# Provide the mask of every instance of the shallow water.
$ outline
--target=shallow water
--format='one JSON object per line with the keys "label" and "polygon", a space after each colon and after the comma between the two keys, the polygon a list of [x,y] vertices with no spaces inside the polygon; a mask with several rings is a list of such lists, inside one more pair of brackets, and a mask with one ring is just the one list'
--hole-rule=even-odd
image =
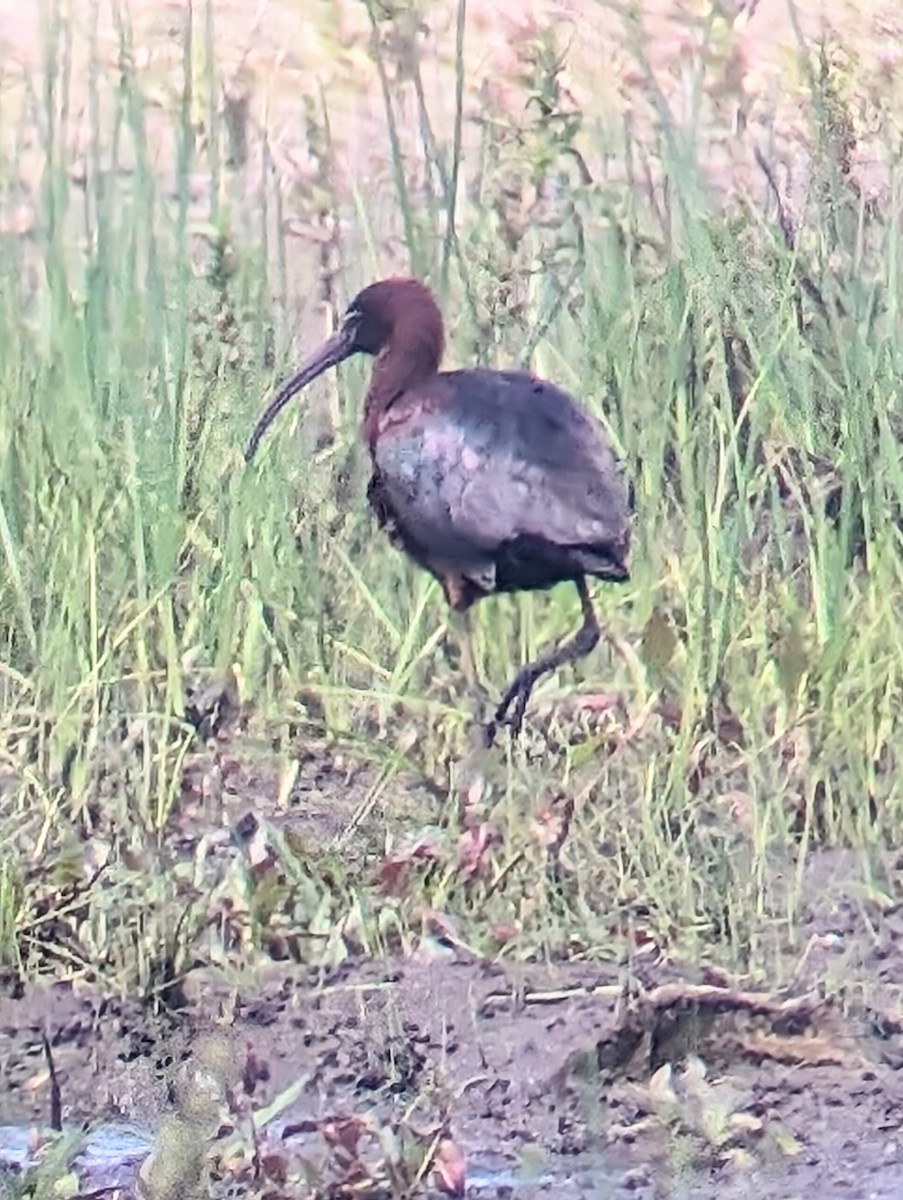
{"label": "shallow water", "polygon": [[[565,1200],[613,1200],[630,1195],[643,1198],[657,1193],[655,1177],[639,1178],[635,1172],[623,1173],[588,1155],[572,1158],[564,1170],[518,1168],[506,1158],[483,1153],[474,1155],[467,1164],[467,1190],[469,1195],[515,1195],[521,1200],[558,1191]],[[725,1200],[744,1200],[751,1195],[795,1197],[805,1195],[813,1185],[819,1188],[822,1200],[898,1200],[903,1194],[903,1168],[889,1155],[890,1161],[870,1171],[858,1172],[852,1167],[847,1180],[825,1180],[824,1164],[805,1160],[779,1170],[755,1171],[719,1181],[718,1194]],[[78,1135],[83,1143],[72,1164],[83,1189],[129,1188],[134,1182],[139,1165],[153,1147],[153,1132],[135,1122],[107,1122]],[[35,1128],[26,1126],[0,1125],[0,1170],[20,1171],[33,1164]],[[699,1181],[688,1178],[684,1182],[670,1181],[664,1193],[674,1200],[690,1200],[700,1194]],[[714,1180],[707,1179],[704,1194],[710,1195]],[[37,1130],[42,1137],[53,1138],[51,1130]]]}
{"label": "shallow water", "polygon": [[[82,1146],[72,1164],[83,1186],[102,1188],[127,1187],[133,1182],[137,1168],[153,1147],[153,1132],[131,1122],[108,1122],[80,1134]],[[468,1164],[467,1185],[469,1193],[495,1192],[499,1189],[517,1189],[518,1195],[530,1194],[534,1189],[544,1191],[565,1185],[569,1194],[592,1195],[600,1200],[615,1196],[618,1190],[616,1177],[600,1166],[563,1174],[518,1168],[502,1158],[496,1163],[482,1156]],[[43,1139],[52,1139],[54,1135],[49,1129],[35,1130],[32,1126],[0,1125],[0,1169],[24,1170],[34,1164],[34,1142],[36,1133]]]}
{"label": "shallow water", "polygon": [[[152,1149],[153,1137],[152,1132],[130,1122],[109,1122],[79,1134],[81,1146],[73,1161],[73,1168],[83,1180],[90,1180],[91,1186],[97,1188],[121,1186],[129,1181],[140,1163]],[[0,1127],[0,1167],[20,1171],[33,1165],[35,1134],[43,1140],[55,1137],[51,1130],[23,1126],[7,1125]]]}

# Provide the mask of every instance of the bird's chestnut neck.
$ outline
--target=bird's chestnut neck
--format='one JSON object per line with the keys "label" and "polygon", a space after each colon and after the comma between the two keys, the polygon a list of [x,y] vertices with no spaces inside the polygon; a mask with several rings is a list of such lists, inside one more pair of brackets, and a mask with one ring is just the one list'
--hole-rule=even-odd
{"label": "bird's chestnut neck", "polygon": [[401,396],[414,390],[425,383],[437,373],[441,360],[444,339],[441,321],[423,320],[429,311],[396,320],[392,335],[376,356],[364,404],[363,431],[368,445],[372,446],[376,437],[379,419]]}

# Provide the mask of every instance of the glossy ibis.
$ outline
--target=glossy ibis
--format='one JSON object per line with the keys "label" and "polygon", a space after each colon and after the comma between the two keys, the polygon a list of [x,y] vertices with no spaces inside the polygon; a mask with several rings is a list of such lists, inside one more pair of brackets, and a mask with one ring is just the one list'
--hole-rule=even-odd
{"label": "glossy ibis", "polygon": [[372,511],[394,545],[437,578],[452,609],[462,613],[492,593],[548,589],[564,580],[575,583],[583,612],[583,624],[571,641],[520,668],[486,729],[487,745],[505,720],[517,735],[531,691],[540,677],[589,653],[599,642],[600,629],[587,588],[586,576],[621,582],[628,580],[630,499],[619,464],[601,427],[564,390],[524,372],[481,369],[438,371],[445,341],[441,313],[430,289],[412,278],[390,278],[368,285],[349,303],[339,329],[282,385],[256,423],[244,455],[250,462],[266,429],[290,398],[323,372],[358,352],[376,357],[364,405],[362,431],[373,465],[367,495]]}

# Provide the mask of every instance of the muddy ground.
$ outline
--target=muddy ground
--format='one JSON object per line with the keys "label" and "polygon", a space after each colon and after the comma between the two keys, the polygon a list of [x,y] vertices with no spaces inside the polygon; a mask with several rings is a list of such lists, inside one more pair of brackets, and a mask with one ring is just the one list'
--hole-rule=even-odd
{"label": "muddy ground", "polygon": [[[865,881],[859,855],[834,851],[811,856],[800,923],[808,938],[804,954],[781,973],[788,982],[780,991],[652,956],[620,964],[512,965],[480,959],[461,946],[425,939],[409,958],[351,962],[326,973],[279,963],[226,976],[205,967],[190,972],[170,1011],[156,1013],[134,1001],[103,999],[91,986],[68,983],[23,989],[7,980],[0,998],[0,1124],[47,1125],[53,1104],[42,1035],[49,1034],[65,1126],[125,1119],[152,1133],[184,1103],[183,1081],[200,1046],[224,1047],[233,1098],[245,1110],[259,1110],[299,1081],[301,1093],[279,1117],[288,1139],[310,1133],[314,1123],[353,1116],[430,1128],[443,1113],[477,1193],[495,1195],[742,1197],[784,1200],[818,1191],[827,1200],[898,1196],[903,1168],[903,1021],[898,1000],[903,973],[903,913],[885,897],[901,865],[894,856],[881,856],[881,888]],[[294,805],[272,819],[318,840],[340,834],[368,789],[366,770],[346,788],[347,773],[319,760],[303,771]],[[233,777],[223,806],[231,821],[248,819],[247,781]],[[255,805],[276,782],[257,779]]]}
{"label": "muddy ground", "polygon": [[[49,1123],[51,1085],[42,1038],[51,1042],[65,1124],[127,1118],[153,1131],[183,1103],[178,1080],[206,1034],[227,1039],[241,1103],[259,1108],[300,1080],[305,1086],[281,1119],[293,1126],[354,1113],[398,1121],[416,1100],[446,1114],[472,1183],[482,1176],[489,1194],[526,1196],[555,1191],[562,1196],[682,1196],[787,1200],[818,1192],[823,1200],[897,1197],[903,1189],[903,1016],[900,1010],[903,916],[892,903],[870,900],[857,856],[833,852],[813,855],[799,926],[809,934],[808,949],[788,989],[780,994],[667,961],[522,967],[479,961],[462,947],[431,945],[428,957],[353,963],[323,974],[284,964],[230,978],[199,968],[183,983],[180,1008],[160,1014],[133,1000],[103,999],[88,986],[67,983],[24,989],[0,982],[0,1125]],[[263,79],[279,69],[291,85],[279,94],[272,140],[277,163],[298,172],[289,129],[299,127],[297,98],[316,64],[297,35],[292,4],[222,5],[222,17],[254,24],[233,34],[236,78],[246,58]],[[331,763],[323,759],[291,815],[306,836],[331,839],[347,828],[367,794],[367,779],[340,789]],[[746,96],[766,95],[758,80],[789,17],[779,0],[762,0],[739,51],[750,59]],[[2,45],[12,59],[39,60],[35,11],[0,0]],[[384,156],[384,146],[366,122],[349,122],[348,170],[367,173],[371,143]],[[182,5],[137,5],[172,56],[181,61],[180,42],[168,31]],[[896,6],[874,4],[864,34],[883,52],[897,31],[878,24],[879,9],[896,20]],[[236,821],[261,798],[247,780],[234,783]],[[493,40],[485,16],[505,6],[485,5],[481,33],[502,58],[511,39],[508,26]],[[396,819],[409,798],[395,795],[384,800]],[[353,116],[373,102],[371,92],[354,95]],[[853,6],[842,7],[846,31],[857,18]],[[822,6],[813,3],[800,6],[815,21]],[[478,58],[477,71],[489,74],[493,64]],[[299,59],[282,51],[297,40]],[[138,20],[139,39],[154,45]],[[306,264],[310,248],[295,250]]]}
{"label": "muddy ground", "polygon": [[[512,1171],[519,1194],[557,1190],[567,1195],[743,1196],[755,1188],[761,1198],[819,1194],[844,1199],[897,1196],[902,1166],[903,1038],[862,1020],[841,1020],[829,1009],[785,1024],[769,1016],[723,1016],[704,1032],[689,1015],[662,1036],[671,1019],[649,1020],[650,1037],[629,1056],[619,1043],[615,972],[592,967],[516,970],[452,958],[448,961],[360,964],[315,982],[306,972],[284,971],[261,986],[240,987],[237,996],[210,977],[198,982],[197,999],[178,1018],[154,1019],[136,1005],[74,994],[70,987],[32,991],[0,1004],[4,1080],[3,1121],[46,1123],[49,1101],[41,1033],[48,1025],[68,1123],[122,1116],[153,1129],[176,1104],[171,1085],[178,1065],[202,1032],[223,1031],[242,1070],[251,1051],[258,1069],[245,1077],[258,1107],[298,1080],[306,1080],[303,1092],[284,1117],[291,1123],[365,1114],[385,1122],[398,1116],[422,1090],[444,1092],[452,1133],[474,1176]],[[684,1054],[688,1037],[706,1066],[715,1106],[725,1101],[734,1132],[717,1146],[704,1135],[705,1103],[681,1096],[681,1070],[674,1079],[678,1114],[670,1125],[651,1080],[653,1067]],[[550,1180],[529,1186],[536,1175]]]}

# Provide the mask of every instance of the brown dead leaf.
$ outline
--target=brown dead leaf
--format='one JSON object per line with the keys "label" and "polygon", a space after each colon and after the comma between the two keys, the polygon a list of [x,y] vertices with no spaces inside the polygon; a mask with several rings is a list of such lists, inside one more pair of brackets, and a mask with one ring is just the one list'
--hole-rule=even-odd
{"label": "brown dead leaf", "polygon": [[261,1154],[259,1158],[259,1168],[264,1177],[277,1185],[284,1186],[287,1182],[289,1170],[289,1161],[285,1152],[275,1149],[270,1149]]}
{"label": "brown dead leaf", "polygon": [[617,709],[621,702],[621,694],[616,692],[600,692],[579,695],[577,702],[578,708],[596,714],[603,714]]}
{"label": "brown dead leaf", "polygon": [[693,745],[688,758],[687,785],[688,789],[693,796],[698,795],[705,781],[710,773],[709,763],[713,756],[713,738],[711,734],[705,734]]}
{"label": "brown dead leaf", "polygon": [[425,908],[422,913],[422,925],[426,935],[446,942],[452,945],[459,946],[463,945],[461,938],[455,927],[454,923],[448,915],[435,909]]}
{"label": "brown dead leaf", "polygon": [[485,777],[481,774],[475,774],[464,786],[462,792],[463,809],[477,809],[483,800],[487,786]]}
{"label": "brown dead leaf", "polygon": [[860,1069],[868,1063],[847,1038],[848,1045],[831,1035],[788,1036],[766,1033],[745,1035],[742,1039],[743,1050],[752,1056],[792,1065],[823,1066],[836,1066],[854,1070]]}
{"label": "brown dead leaf", "polygon": [[378,871],[378,882],[383,891],[390,895],[402,895],[407,889],[411,864],[437,861],[440,857],[440,848],[431,838],[424,836],[398,848],[384,859]]}
{"label": "brown dead leaf", "polygon": [[552,803],[540,810],[531,825],[531,836],[538,845],[551,852],[558,851],[567,838],[574,809],[574,802],[572,797],[557,797]]}
{"label": "brown dead leaf", "polygon": [[264,874],[276,865],[276,857],[271,846],[268,841],[266,835],[262,830],[258,830],[248,845],[247,849],[252,875],[258,877]]}
{"label": "brown dead leaf", "polygon": [[648,1085],[648,1096],[654,1112],[659,1116],[672,1114],[676,1112],[678,1107],[678,1097],[673,1085],[673,1069],[671,1064],[666,1062],[650,1077]]}
{"label": "brown dead leaf", "polygon": [[409,870],[408,859],[388,858],[381,863],[378,873],[378,883],[381,890],[388,895],[402,895],[407,889]]}
{"label": "brown dead leaf", "polygon": [[612,1143],[617,1142],[632,1143],[645,1134],[657,1132],[659,1125],[659,1118],[654,1115],[647,1115],[634,1122],[623,1124],[611,1124],[606,1131],[606,1140]]}
{"label": "brown dead leaf", "polygon": [[490,927],[489,932],[489,936],[491,940],[500,946],[506,945],[517,938],[519,931],[515,926],[507,924],[498,924]]}
{"label": "brown dead leaf", "polygon": [[321,1135],[330,1146],[341,1148],[351,1158],[355,1160],[358,1156],[358,1148],[361,1138],[368,1128],[368,1124],[365,1118],[355,1115],[344,1117],[338,1117],[321,1123],[320,1128]]}
{"label": "brown dead leaf", "polygon": [[490,853],[498,839],[496,830],[487,822],[482,822],[461,833],[458,839],[457,848],[459,873],[466,879],[474,878],[484,873]]}
{"label": "brown dead leaf", "polygon": [[237,1147],[218,1159],[217,1168],[222,1174],[237,1177],[243,1176],[248,1170],[250,1165],[248,1153],[245,1147]]}
{"label": "brown dead leaf", "polygon": [[246,1057],[242,1077],[242,1082],[245,1093],[249,1096],[253,1095],[258,1082],[267,1082],[270,1078],[270,1067],[266,1061],[258,1059],[250,1043],[247,1048]]}
{"label": "brown dead leaf", "polygon": [[728,1124],[732,1132],[736,1136],[751,1140],[762,1135],[764,1131],[764,1123],[760,1118],[750,1113],[742,1111],[738,1111],[731,1114],[728,1119]]}
{"label": "brown dead leaf", "polygon": [[739,790],[731,790],[718,797],[716,803],[721,807],[726,808],[730,818],[737,827],[744,835],[751,836],[754,828],[754,805],[753,800],[749,793]]}
{"label": "brown dead leaf", "polygon": [[659,718],[666,729],[675,733],[679,731],[683,722],[683,711],[676,702],[663,699],[654,703],[652,709]]}
{"label": "brown dead leaf", "polygon": [[23,1090],[30,1092],[35,1092],[46,1086],[50,1079],[50,1071],[45,1067],[42,1068],[23,1082]]}
{"label": "brown dead leaf", "polygon": [[439,1190],[447,1195],[455,1197],[464,1197],[466,1188],[466,1160],[451,1137],[444,1137],[439,1141],[434,1160],[434,1179]]}

